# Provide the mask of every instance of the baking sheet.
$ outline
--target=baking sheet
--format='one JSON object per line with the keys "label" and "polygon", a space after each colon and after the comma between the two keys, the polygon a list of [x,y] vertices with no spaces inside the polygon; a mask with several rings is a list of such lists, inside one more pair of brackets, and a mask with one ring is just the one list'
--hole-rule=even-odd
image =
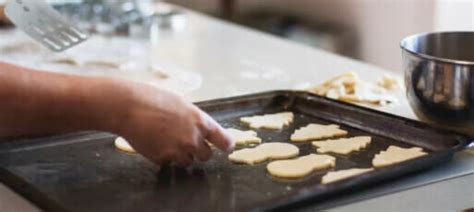
{"label": "baking sheet", "polygon": [[[264,142],[287,141],[294,129],[309,123],[336,123],[349,132],[349,136],[370,135],[374,138],[371,146],[366,150],[346,156],[337,156],[337,164],[335,170],[357,167],[370,167],[371,159],[375,154],[393,144],[404,147],[420,146],[430,153],[428,156],[385,168],[350,179],[327,185],[320,185],[320,179],[325,172],[317,172],[301,180],[283,180],[274,178],[268,175],[265,170],[266,163],[252,166],[234,164],[229,162],[225,153],[215,151],[213,159],[205,163],[198,163],[187,169],[155,166],[140,156],[123,153],[113,147],[114,135],[106,134],[88,133],[80,135],[69,135],[50,138],[28,139],[15,142],[5,142],[0,145],[1,180],[46,210],[73,211],[171,211],[180,210],[233,211],[248,210],[285,209],[318,204],[341,193],[353,192],[389,179],[437,165],[450,159],[454,152],[463,148],[469,140],[465,137],[434,129],[424,124],[316,96],[308,93],[287,91],[278,91],[200,103],[199,106],[208,112],[224,126],[244,129],[248,128],[237,121],[241,116],[276,112],[289,110],[295,113],[295,122],[288,128],[281,131],[259,130],[259,135]],[[301,156],[315,151],[309,143],[299,144]]]}

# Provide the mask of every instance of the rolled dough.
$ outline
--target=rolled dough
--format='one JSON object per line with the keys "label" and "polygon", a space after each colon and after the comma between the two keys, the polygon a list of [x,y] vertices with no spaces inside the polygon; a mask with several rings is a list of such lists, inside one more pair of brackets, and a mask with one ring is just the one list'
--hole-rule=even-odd
{"label": "rolled dough", "polygon": [[351,168],[353,169],[349,169],[336,171],[329,172],[322,177],[322,184],[326,184],[330,183],[344,179],[350,178],[350,177],[362,174],[374,170],[373,168]]}
{"label": "rolled dough", "polygon": [[334,153],[338,154],[347,155],[355,151],[358,151],[362,149],[367,147],[371,142],[371,137],[369,136],[359,136],[350,138],[345,138],[330,140],[312,142],[312,145],[316,147],[318,153]]}
{"label": "rolled dough", "polygon": [[244,123],[249,125],[249,127],[256,129],[262,128],[271,129],[281,129],[286,126],[288,126],[292,121],[293,123],[294,115],[292,112],[282,112],[278,113],[272,114],[268,114],[257,116],[243,117],[239,120]]}
{"label": "rolled dough", "polygon": [[286,143],[276,142],[270,143],[264,143],[254,148],[248,148],[237,150],[232,153],[228,156],[229,160],[236,163],[242,163],[251,165],[262,162],[267,160],[280,159],[285,159],[294,157],[299,154],[299,149],[294,145]]}
{"label": "rolled dough", "polygon": [[258,137],[256,132],[252,130],[244,131],[232,128],[230,128],[226,129],[226,131],[235,142],[236,145],[240,145],[240,146],[244,145],[253,144],[260,144],[262,140]]}
{"label": "rolled dough", "polygon": [[304,156],[294,159],[274,161],[269,163],[267,166],[267,171],[273,176],[284,178],[300,178],[304,177],[308,175],[314,171],[327,169],[335,166],[336,158],[332,156],[326,155],[309,154],[309,155]]}
{"label": "rolled dough", "polygon": [[122,137],[117,137],[114,143],[116,148],[122,151],[124,151],[130,153],[136,153],[136,150]]}
{"label": "rolled dough", "polygon": [[302,142],[312,140],[328,138],[346,135],[347,131],[339,129],[339,126],[334,124],[328,125],[312,124],[308,124],[307,126],[297,129],[291,136],[291,141],[296,142]]}
{"label": "rolled dough", "polygon": [[428,154],[425,152],[423,152],[422,148],[417,147],[409,148],[404,148],[391,145],[393,146],[389,146],[387,150],[383,151],[382,151],[378,154],[376,154],[372,161],[373,166],[377,168],[388,166],[408,160],[422,156]]}

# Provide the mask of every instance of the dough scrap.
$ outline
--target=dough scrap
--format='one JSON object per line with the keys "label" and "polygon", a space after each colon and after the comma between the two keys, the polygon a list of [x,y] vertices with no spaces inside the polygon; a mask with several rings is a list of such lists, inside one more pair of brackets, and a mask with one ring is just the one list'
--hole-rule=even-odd
{"label": "dough scrap", "polygon": [[338,154],[347,155],[353,152],[358,151],[362,149],[367,147],[371,142],[371,137],[369,136],[356,136],[358,137],[345,138],[329,140],[312,142],[313,146],[317,147],[317,152],[320,153],[334,153]]}
{"label": "dough scrap", "polygon": [[388,149],[377,154],[375,156],[372,161],[373,166],[377,168],[388,166],[408,160],[422,156],[428,154],[425,152],[423,152],[422,148],[417,147],[409,148],[404,148],[392,145],[388,147]]}
{"label": "dough scrap", "polygon": [[334,124],[328,125],[312,124],[308,124],[307,126],[297,129],[291,136],[291,141],[296,142],[302,142],[311,140],[328,138],[340,136],[343,136],[347,134],[347,131],[339,129],[339,126]]}
{"label": "dough scrap", "polygon": [[235,142],[236,145],[240,145],[240,146],[244,145],[253,144],[259,144],[263,141],[258,137],[256,132],[252,130],[244,131],[232,128],[229,128],[225,130]]}
{"label": "dough scrap", "polygon": [[355,84],[358,79],[358,77],[356,73],[352,72],[347,72],[332,78],[317,86],[307,89],[308,91],[322,96],[326,96],[328,93],[333,92],[344,92],[348,92],[352,91]]}
{"label": "dough scrap", "polygon": [[136,153],[136,150],[122,137],[117,137],[114,142],[116,148],[122,151],[130,153]]}
{"label": "dough scrap", "polygon": [[377,81],[377,85],[384,88],[388,90],[392,90],[403,87],[403,84],[401,78],[389,75],[385,75]]}
{"label": "dough scrap", "polygon": [[254,148],[248,148],[237,150],[232,153],[228,156],[229,160],[236,163],[242,163],[251,165],[269,160],[276,159],[286,159],[294,157],[299,154],[299,148],[292,144],[277,142],[273,142],[271,143],[264,143]]}
{"label": "dough scrap", "polygon": [[321,182],[322,184],[326,184],[345,179],[358,175],[375,170],[372,168],[351,168],[353,169],[349,169],[336,171],[329,172],[322,177],[322,181]]}
{"label": "dough scrap", "polygon": [[397,99],[388,93],[388,90],[395,90],[395,79],[386,77],[379,83],[372,83],[360,80],[357,74],[353,72],[348,72],[330,79],[319,85],[305,89],[309,92],[322,96],[347,102],[361,104],[359,103],[377,106],[384,105],[397,101]]}
{"label": "dough scrap", "polygon": [[274,129],[281,129],[286,126],[293,122],[294,116],[295,115],[291,112],[279,112],[281,113],[269,114],[255,116],[245,117],[240,118],[240,121],[250,126],[250,128],[259,129],[259,128]]}
{"label": "dough scrap", "polygon": [[299,157],[294,159],[274,161],[269,163],[267,166],[267,171],[273,176],[284,178],[301,178],[306,176],[313,172],[318,170],[322,170],[334,167],[336,163],[336,158],[332,156],[326,155],[309,154],[309,155]]}

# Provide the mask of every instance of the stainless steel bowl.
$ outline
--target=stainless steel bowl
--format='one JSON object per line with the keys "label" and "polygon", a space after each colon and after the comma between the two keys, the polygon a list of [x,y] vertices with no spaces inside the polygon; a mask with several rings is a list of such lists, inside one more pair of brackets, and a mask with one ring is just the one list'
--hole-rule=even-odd
{"label": "stainless steel bowl", "polygon": [[403,66],[405,73],[405,82],[407,90],[407,96],[412,108],[418,117],[423,120],[441,125],[474,130],[474,32],[439,32],[435,33],[419,34],[410,36],[401,41],[401,46],[402,50]]}

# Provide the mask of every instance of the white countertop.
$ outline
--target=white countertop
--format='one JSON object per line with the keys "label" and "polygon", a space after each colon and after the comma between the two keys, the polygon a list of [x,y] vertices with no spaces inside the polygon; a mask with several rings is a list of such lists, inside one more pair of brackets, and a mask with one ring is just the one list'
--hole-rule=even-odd
{"label": "white countertop", "polygon": [[[304,46],[268,35],[186,10],[187,24],[184,29],[176,31],[163,30],[158,32],[154,44],[150,50],[150,59],[161,68],[169,68],[191,73],[201,76],[200,85],[185,94],[192,100],[196,101],[269,90],[280,89],[291,89],[304,84],[311,84],[315,85],[333,76],[349,71],[353,71],[359,74],[364,80],[373,81],[387,73],[400,76],[401,72],[392,72],[354,60],[316,49]],[[371,195],[379,195],[398,190],[405,191],[342,206],[336,209],[343,211],[356,210],[372,211],[382,208],[397,211],[427,209],[442,203],[445,209],[460,210],[467,206],[474,206],[474,190],[472,186],[472,173],[474,173],[474,154],[463,153],[456,156],[454,160],[436,169],[426,171],[415,176],[386,184],[373,191]],[[398,97],[402,100],[393,106],[375,108],[386,112],[414,119],[415,117],[401,92]],[[0,187],[0,196],[9,198],[0,198],[0,211],[9,211],[13,208],[24,208],[25,203],[21,200],[17,200],[8,190]],[[442,202],[431,197],[440,193],[449,194],[452,200],[463,200]],[[391,201],[398,198],[399,194],[405,199],[412,201],[416,206]],[[435,182],[443,180],[442,184]],[[353,197],[348,202],[358,198]]]}

